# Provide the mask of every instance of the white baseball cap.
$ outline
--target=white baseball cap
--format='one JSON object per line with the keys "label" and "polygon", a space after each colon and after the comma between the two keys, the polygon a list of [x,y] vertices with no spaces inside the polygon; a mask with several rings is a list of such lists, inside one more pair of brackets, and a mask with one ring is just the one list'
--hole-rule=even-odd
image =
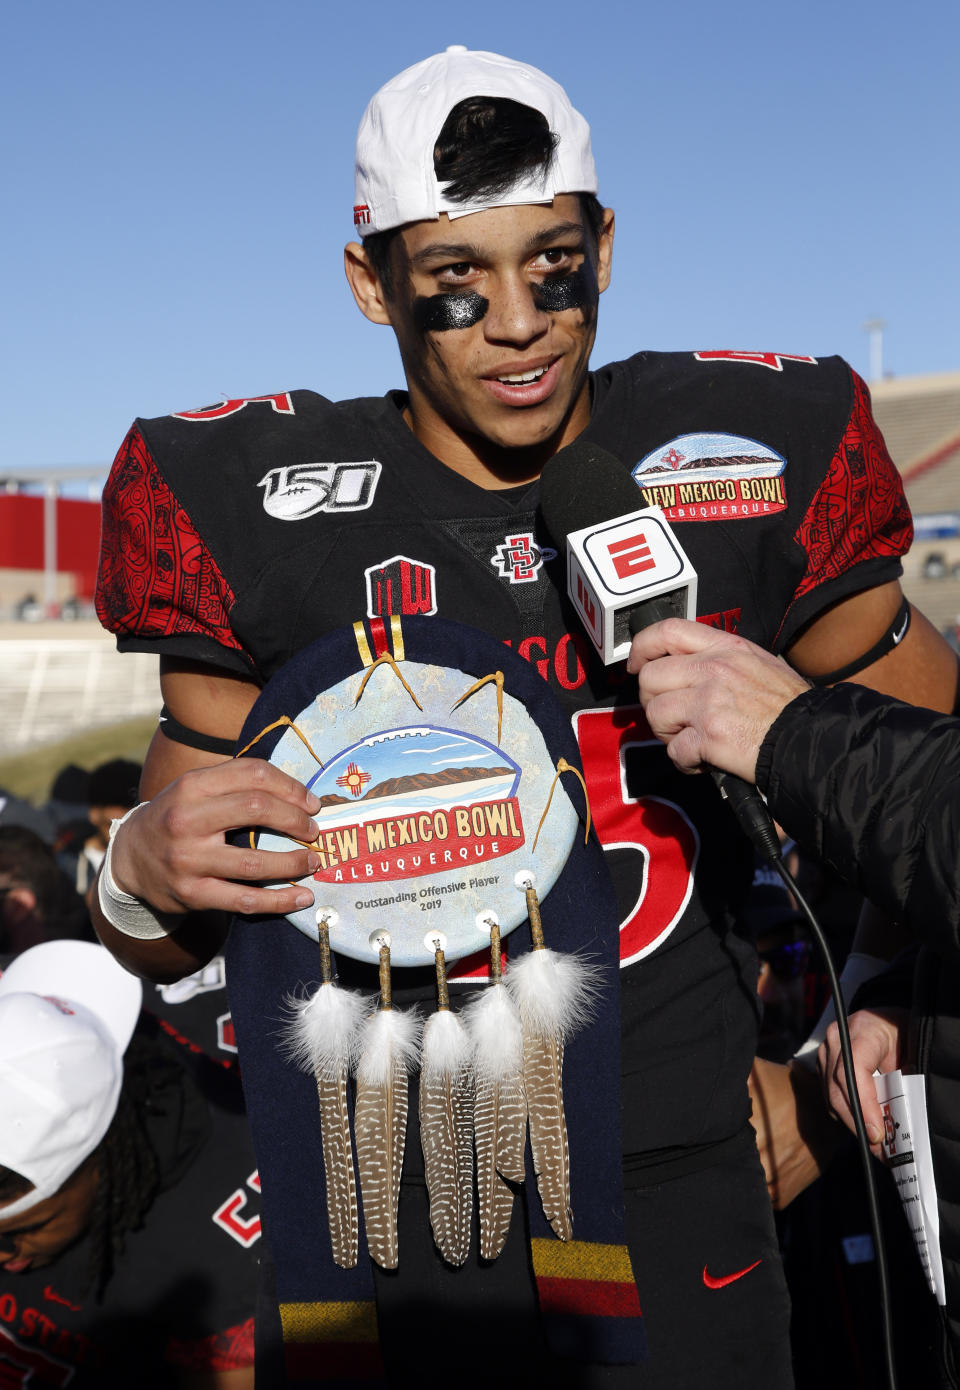
{"label": "white baseball cap", "polygon": [[31,1192],[0,1208],[0,1219],[18,1215],[54,1194],[99,1144],[115,1115],[123,1078],[123,1056],[141,1010],[142,983],[123,969],[102,945],[65,940],[41,943],[15,958],[0,977],[0,1162],[34,1183]]}
{"label": "white baseball cap", "polygon": [[[596,193],[598,185],[587,122],[572,106],[562,87],[538,69],[489,52],[473,51],[457,44],[410,67],[386,83],[372,98],[360,123],[356,147],[354,224],[363,237],[414,221],[437,219],[442,211],[452,218],[498,206],[550,202],[560,193]],[[502,195],[474,205],[447,201],[434,171],[435,143],[453,106],[473,96],[505,97],[540,111],[557,140],[553,156],[545,173],[525,177]]]}

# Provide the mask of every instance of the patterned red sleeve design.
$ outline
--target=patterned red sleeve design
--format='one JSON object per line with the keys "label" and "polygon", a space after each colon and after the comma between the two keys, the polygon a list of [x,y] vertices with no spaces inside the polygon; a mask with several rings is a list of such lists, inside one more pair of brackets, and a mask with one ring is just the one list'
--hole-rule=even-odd
{"label": "patterned red sleeve design", "polygon": [[235,597],[188,516],[163,479],[136,424],[132,427],[117,456],[103,495],[101,545],[95,606],[102,625],[119,636],[152,637],[191,634],[207,636],[221,645],[238,651],[242,648],[230,628],[229,615]]}
{"label": "patterned red sleeve design", "polygon": [[251,1317],[243,1323],[194,1341],[171,1338],[167,1344],[166,1359],[169,1363],[185,1370],[198,1371],[226,1371],[251,1366],[254,1362],[254,1319]]}
{"label": "patterned red sleeve design", "polygon": [[860,377],[853,373],[854,400],[846,428],[821,485],[813,499],[794,538],[807,554],[807,569],[795,593],[794,602],[817,587],[843,574],[865,559],[903,555],[909,547],[913,536],[912,522],[900,478],[886,448],[885,442],[872,416],[868,389]]}

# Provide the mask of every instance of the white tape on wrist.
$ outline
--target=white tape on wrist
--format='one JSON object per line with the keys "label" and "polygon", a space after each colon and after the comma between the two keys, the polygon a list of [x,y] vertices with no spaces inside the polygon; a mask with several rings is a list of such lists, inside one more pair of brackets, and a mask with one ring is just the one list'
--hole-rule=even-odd
{"label": "white tape on wrist", "polygon": [[[861,952],[850,952],[839,977],[839,982],[844,1005],[847,1009],[860,986],[886,969],[889,961]],[[810,1035],[792,1059],[812,1071],[817,1070],[817,1053],[830,1024],[835,1021],[836,1016],[832,997]]]}
{"label": "white tape on wrist", "polygon": [[113,878],[111,867],[114,838],[119,827],[145,806],[146,801],[131,809],[122,818],[112,821],[109,836],[109,841],[98,881],[98,895],[101,911],[108,922],[123,935],[140,940],[159,940],[171,934],[180,924],[181,918],[174,914],[157,914],[146,901],[135,897],[118,888]]}

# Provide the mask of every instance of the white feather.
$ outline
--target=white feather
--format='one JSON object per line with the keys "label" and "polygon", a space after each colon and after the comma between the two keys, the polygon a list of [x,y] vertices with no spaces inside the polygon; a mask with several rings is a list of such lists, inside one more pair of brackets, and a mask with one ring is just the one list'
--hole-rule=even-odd
{"label": "white feather", "polygon": [[540,1037],[553,1037],[564,1042],[593,1018],[600,989],[601,968],[575,955],[556,952],[548,948],[533,951],[511,960],[506,982],[525,1025]]}
{"label": "white feather", "polygon": [[456,1077],[470,1065],[472,1048],[470,1038],[459,1016],[446,1008],[435,1012],[428,1017],[424,1026],[421,1061],[421,1071],[424,1078],[430,1080],[444,1076]]}
{"label": "white feather", "polygon": [[415,1068],[419,1053],[421,1021],[415,1010],[398,1010],[392,1008],[373,1012],[362,1025],[356,1071],[358,1079],[371,1086],[385,1086],[392,1080],[394,1062],[399,1060],[408,1074]]}
{"label": "white feather", "polygon": [[523,1053],[522,1025],[516,1003],[503,984],[493,984],[473,998],[464,1010],[463,1018],[474,1049],[474,1067],[478,1077],[489,1082],[499,1082],[522,1073]]}
{"label": "white feather", "polygon": [[287,1056],[306,1072],[334,1080],[353,1064],[363,1017],[369,1007],[369,998],[357,992],[340,988],[332,981],[320,986],[312,996],[288,996],[284,1002],[291,1015],[283,1031],[281,1045]]}

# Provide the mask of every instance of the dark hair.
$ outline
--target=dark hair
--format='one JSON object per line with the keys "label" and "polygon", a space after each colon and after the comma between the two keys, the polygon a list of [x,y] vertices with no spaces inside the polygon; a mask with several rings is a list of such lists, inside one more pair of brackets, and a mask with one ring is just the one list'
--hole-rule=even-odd
{"label": "dark hair", "polygon": [[5,1205],[19,1199],[24,1196],[32,1189],[33,1185],[29,1180],[13,1169],[0,1165],[0,1203]]}
{"label": "dark hair", "polygon": [[72,805],[89,805],[88,793],[90,772],[74,763],[69,763],[62,768],[55,778],[50,793],[50,799]]}
{"label": "dark hair", "polygon": [[90,1250],[89,1277],[100,1297],[112,1273],[115,1259],[123,1250],[127,1232],[139,1229],[161,1186],[160,1164],[148,1130],[148,1118],[152,1112],[172,1104],[171,1090],[181,1094],[187,1080],[180,1065],[156,1042],[135,1035],[125,1052],[123,1083],[116,1113],[106,1134],[94,1154],[100,1176],[90,1219]]}
{"label": "dark hair", "polygon": [[437,179],[447,184],[444,196],[457,203],[478,202],[501,196],[525,176],[546,172],[552,160],[557,141],[541,112],[509,99],[477,96],[462,100],[451,110],[438,137],[434,152],[434,169]]}
{"label": "dark hair", "polygon": [[138,786],[142,773],[142,764],[119,758],[100,764],[89,774],[88,793],[88,803],[92,806],[124,806],[131,809],[139,801]]}
{"label": "dark hair", "polygon": [[45,920],[54,914],[62,905],[63,893],[62,874],[56,862],[52,848],[39,836],[25,827],[13,825],[0,827],[0,888],[29,888],[36,896],[38,913]]}
{"label": "dark hair", "polygon": [[[457,203],[479,202],[501,196],[524,177],[548,171],[557,140],[540,111],[507,98],[473,96],[453,106],[439,134],[434,151],[434,170],[438,179],[446,183],[445,196]],[[392,248],[399,227],[365,237],[364,247],[387,297],[394,295]],[[587,226],[596,241],[602,226],[603,209],[594,194],[580,194],[581,207]]]}

